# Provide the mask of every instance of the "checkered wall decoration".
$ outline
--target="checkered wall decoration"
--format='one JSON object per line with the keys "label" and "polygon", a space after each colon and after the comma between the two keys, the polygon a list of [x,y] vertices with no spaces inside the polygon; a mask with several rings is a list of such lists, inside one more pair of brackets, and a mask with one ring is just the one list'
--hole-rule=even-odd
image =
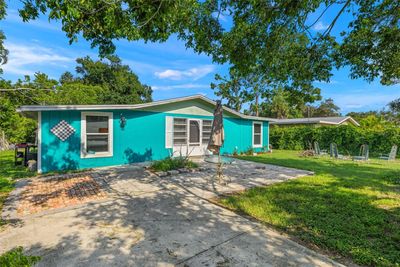
{"label": "checkered wall decoration", "polygon": [[68,139],[75,131],[75,129],[69,124],[64,120],[61,121],[51,129],[51,132],[56,136],[62,141],[64,141]]}

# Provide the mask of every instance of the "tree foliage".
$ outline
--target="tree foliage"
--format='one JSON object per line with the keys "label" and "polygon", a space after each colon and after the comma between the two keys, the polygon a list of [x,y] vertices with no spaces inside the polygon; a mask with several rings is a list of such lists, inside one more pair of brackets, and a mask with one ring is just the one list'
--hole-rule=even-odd
{"label": "tree foliage", "polygon": [[286,92],[281,89],[276,92],[276,93],[272,99],[272,100],[268,108],[269,108],[272,117],[280,119],[288,118],[290,115],[290,107],[287,98]]}
{"label": "tree foliage", "polygon": [[333,99],[331,98],[329,98],[324,100],[316,107],[312,108],[312,116],[315,117],[331,117],[340,116],[340,108],[335,104]]}
{"label": "tree foliage", "polygon": [[312,86],[300,88],[295,88],[288,86],[285,86],[270,90],[266,98],[264,98],[261,104],[261,110],[260,112],[261,116],[276,118],[300,118],[306,116],[308,116],[307,109],[313,103],[321,99],[320,89]]}
{"label": "tree foliage", "polygon": [[[208,0],[167,1],[161,0],[142,1],[138,0],[83,1],[77,0],[64,1],[58,0],[24,0],[20,14],[24,21],[36,19],[43,14],[51,20],[61,20],[63,30],[72,43],[81,35],[94,46],[98,46],[102,55],[111,54],[115,49],[113,41],[119,39],[153,41],[165,41],[172,35],[176,35],[195,51],[211,55],[214,61],[220,63],[228,62],[239,69],[242,74],[253,72],[256,65],[259,76],[265,74],[271,80],[284,81],[295,87],[317,80],[329,80],[333,66],[350,66],[351,78],[363,77],[369,81],[379,78],[382,84],[392,84],[397,82],[400,77],[400,63],[399,2],[391,0],[323,0],[282,1]],[[323,33],[309,31],[316,24],[325,12],[332,12],[334,16],[327,29]],[[352,16],[340,37],[332,34],[332,30],[345,12]],[[232,24],[224,24],[222,17],[230,19]],[[316,21],[310,19],[316,12],[320,13]]]}
{"label": "tree foliage", "polygon": [[231,68],[229,72],[229,77],[223,77],[218,74],[215,75],[215,79],[217,83],[211,83],[211,88],[215,91],[215,95],[227,100],[226,106],[240,112],[242,109],[243,104],[249,102],[249,97],[246,91],[244,78],[241,76],[239,72],[232,68]]}
{"label": "tree foliage", "polygon": [[268,82],[261,76],[257,74],[257,72],[250,73],[246,75],[242,75],[235,67],[230,68],[228,77],[223,77],[218,74],[215,75],[215,80],[219,83],[211,83],[211,88],[215,90],[215,94],[220,97],[227,100],[227,106],[237,111],[241,111],[244,104],[248,104],[248,108],[244,111],[245,113],[258,116],[260,112],[260,102],[269,95],[272,88],[268,86]]}
{"label": "tree foliage", "polygon": [[381,154],[388,154],[393,144],[400,145],[400,128],[396,127],[388,127],[384,129],[376,129],[357,127],[350,125],[344,125],[342,126],[332,126],[314,127],[306,126],[284,127],[271,126],[270,135],[270,142],[273,148],[278,149],[301,150],[310,148],[314,141],[318,141],[321,149],[329,149],[330,143],[337,143],[340,154],[351,155],[358,155],[361,144],[369,144],[370,154],[374,156]]}
{"label": "tree foliage", "polygon": [[399,99],[395,99],[388,104],[389,109],[383,109],[379,111],[355,112],[351,112],[346,115],[351,116],[362,124],[369,125],[371,128],[374,121],[375,123],[375,127],[381,128],[395,126],[400,127],[400,112],[398,108]]}
{"label": "tree foliage", "polygon": [[128,66],[123,65],[117,56],[112,58],[113,62],[101,61],[95,61],[88,57],[77,59],[78,64],[76,76],[69,72],[62,74],[59,80],[51,79],[44,73],[36,72],[33,77],[27,76],[18,80],[14,83],[0,79],[0,88],[13,89],[15,90],[0,92],[0,130],[4,131],[9,141],[13,143],[24,142],[35,142],[35,137],[36,121],[22,116],[15,111],[20,105],[61,104],[105,104],[109,103],[118,104],[130,104],[141,103],[151,101],[152,89],[148,86],[141,84],[137,76]]}
{"label": "tree foliage", "polygon": [[390,102],[388,105],[391,112],[397,115],[400,115],[400,98],[396,99]]}
{"label": "tree foliage", "polygon": [[[6,38],[3,31],[1,29],[0,32],[0,66],[6,63],[7,63],[8,51],[5,47],[4,45],[4,41]],[[2,20],[5,18],[6,12],[6,5],[4,0],[0,0],[0,20]],[[2,73],[2,69],[0,67],[0,74]]]}
{"label": "tree foliage", "polygon": [[[76,80],[88,85],[100,86],[109,91],[105,94],[102,94],[102,97],[99,102],[101,103],[118,104],[130,104],[148,102],[152,100],[152,90],[150,86],[141,84],[137,75],[132,71],[128,65],[123,65],[120,58],[116,56],[109,56],[106,61],[94,60],[89,57],[79,58],[77,60],[78,65],[76,69],[77,74],[79,75]],[[62,75],[63,83],[67,79],[71,79],[70,75],[65,73]]]}
{"label": "tree foliage", "polygon": [[368,81],[373,81],[376,77],[380,77],[381,84],[388,85],[398,83],[400,78],[400,2],[395,0],[385,0],[381,1],[367,0],[361,0],[359,1],[349,1],[348,8],[352,7],[351,3],[357,4],[356,15],[354,20],[349,23],[349,30],[342,32],[343,41],[337,52],[339,66],[350,65],[351,78],[364,78]]}
{"label": "tree foliage", "polygon": [[0,131],[4,131],[6,138],[12,143],[16,143],[25,141],[32,142],[35,140],[35,134],[36,124],[34,120],[24,117],[17,113],[16,112],[16,103],[9,98],[4,97],[0,96]]}

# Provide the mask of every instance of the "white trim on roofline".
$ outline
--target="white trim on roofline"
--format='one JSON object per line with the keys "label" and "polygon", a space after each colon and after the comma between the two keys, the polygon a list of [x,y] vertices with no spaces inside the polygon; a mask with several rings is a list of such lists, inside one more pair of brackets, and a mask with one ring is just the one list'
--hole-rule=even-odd
{"label": "white trim on roofline", "polygon": [[38,119],[37,138],[37,171],[39,174],[42,173],[42,147],[41,149],[42,143],[42,130],[41,126],[42,122],[42,115],[41,111],[39,112],[38,113]]}
{"label": "white trim on roofline", "polygon": [[[182,97],[156,101],[147,103],[139,104],[135,104],[111,105],[36,105],[22,106],[17,109],[17,112],[32,112],[47,111],[70,110],[83,110],[87,111],[98,110],[109,110],[134,109],[139,109],[172,103],[199,99],[209,103],[210,104],[215,106],[216,102],[202,95],[192,95],[190,96]],[[274,119],[263,117],[252,116],[246,115],[224,106],[224,110],[241,118],[253,120],[266,121],[274,121],[277,119]]]}
{"label": "white trim on roofline", "polygon": [[342,121],[341,121],[337,124],[340,124],[344,122],[344,121],[349,120],[354,124],[357,126],[360,126],[360,124],[354,119],[350,116],[345,117]]}
{"label": "white trim on roofline", "polygon": [[[350,116],[346,116],[348,117],[344,117],[341,121],[336,122],[324,120],[322,117],[320,120],[309,120],[306,118],[303,119],[305,120],[293,119],[282,119],[284,120],[277,119],[270,124],[277,125],[287,125],[306,124],[322,124],[335,125],[339,125],[348,120],[350,120],[354,125],[359,126],[360,126],[360,124]],[[311,118],[309,119],[313,119],[315,118]]]}

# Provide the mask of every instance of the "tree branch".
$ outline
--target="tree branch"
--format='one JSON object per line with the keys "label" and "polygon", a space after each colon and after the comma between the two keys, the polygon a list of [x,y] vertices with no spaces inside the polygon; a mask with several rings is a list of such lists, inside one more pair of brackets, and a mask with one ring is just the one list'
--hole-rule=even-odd
{"label": "tree branch", "polygon": [[155,13],[147,20],[142,24],[141,24],[136,27],[140,28],[143,27],[149,23],[156,15],[159,11],[161,7],[163,0],[161,0],[159,5]]}
{"label": "tree branch", "polygon": [[329,26],[322,35],[321,37],[323,37],[329,34],[334,26],[336,22],[341,15],[349,4],[350,4],[351,0],[347,0],[346,2],[338,13]]}
{"label": "tree branch", "polygon": [[305,30],[307,30],[314,26],[321,18],[326,12],[333,4],[332,2],[331,4],[330,4],[327,6],[326,7],[314,22],[310,25],[306,27],[305,26]]}

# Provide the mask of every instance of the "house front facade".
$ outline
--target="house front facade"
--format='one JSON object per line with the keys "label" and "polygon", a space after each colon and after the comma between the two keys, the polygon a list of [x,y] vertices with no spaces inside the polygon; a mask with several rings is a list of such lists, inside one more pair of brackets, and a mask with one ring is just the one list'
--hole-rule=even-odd
{"label": "house front facade", "polygon": [[[64,105],[42,106],[22,106],[17,110],[28,116],[37,118],[38,124],[38,172],[80,169],[120,165],[161,159],[171,156],[187,155],[194,156],[200,156],[208,154],[207,146],[210,136],[215,102],[201,95],[192,96],[132,105]],[[224,121],[225,141],[221,153],[231,154],[244,152],[250,149],[257,152],[268,150],[269,140],[269,125],[270,119],[261,117],[247,116],[228,108],[224,107]]]}

